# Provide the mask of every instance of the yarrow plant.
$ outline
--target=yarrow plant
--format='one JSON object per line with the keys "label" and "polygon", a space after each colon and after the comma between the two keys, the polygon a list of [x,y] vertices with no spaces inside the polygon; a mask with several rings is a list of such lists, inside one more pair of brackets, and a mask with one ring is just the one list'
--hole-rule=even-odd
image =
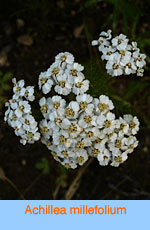
{"label": "yarrow plant", "polygon": [[[67,168],[71,168],[74,169],[83,164],[91,157],[96,158],[101,166],[111,165],[117,167],[127,160],[129,154],[133,152],[134,148],[139,144],[135,136],[139,129],[139,120],[131,115],[123,115],[123,117],[116,118],[115,114],[112,111],[114,107],[113,103],[108,96],[104,95],[99,96],[99,98],[94,98],[90,95],[86,93],[89,88],[89,81],[84,79],[85,77],[83,73],[84,67],[74,61],[74,57],[71,53],[65,52],[57,55],[54,62],[47,71],[40,73],[39,78],[38,85],[43,94],[47,94],[51,92],[53,87],[56,95],[41,98],[39,103],[43,118],[39,123],[39,127],[40,131],[38,131],[38,125],[31,113],[31,107],[29,103],[34,100],[34,87],[30,86],[25,88],[23,79],[17,82],[13,79],[14,86],[13,91],[14,93],[13,98],[6,103],[7,109],[5,113],[5,119],[11,127],[13,127],[16,135],[21,137],[20,142],[25,145],[27,143],[33,143],[41,138],[41,142],[48,148],[55,159]],[[104,49],[105,45],[109,43],[108,38],[111,39],[111,32],[103,33],[103,45],[100,49]],[[65,100],[63,97],[71,93],[75,94],[75,99],[72,101]]]}
{"label": "yarrow plant", "polygon": [[98,50],[102,53],[101,59],[106,61],[106,67],[107,73],[111,75],[112,76],[119,76],[125,74],[123,75],[137,74],[137,76],[143,76],[144,71],[143,67],[144,67],[146,63],[145,61],[146,55],[141,53],[140,54],[140,50],[137,46],[137,42],[131,42],[130,44],[129,40],[126,35],[122,34],[113,38],[112,37],[111,33],[112,33],[111,29],[106,32],[101,32],[98,40],[93,40],[92,43],[93,46],[98,46]]}

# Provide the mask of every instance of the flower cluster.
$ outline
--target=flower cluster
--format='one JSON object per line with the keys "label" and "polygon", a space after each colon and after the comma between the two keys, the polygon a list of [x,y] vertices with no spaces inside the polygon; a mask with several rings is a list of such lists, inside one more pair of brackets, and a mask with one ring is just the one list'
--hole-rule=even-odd
{"label": "flower cluster", "polygon": [[110,111],[115,108],[112,102],[106,95],[102,95],[98,98],[94,98],[88,94],[84,94],[76,96],[76,101],[72,101],[68,104],[61,96],[55,96],[47,98],[43,97],[40,101],[40,108],[44,118],[40,123],[40,128],[42,135],[42,141],[52,153],[54,159],[58,161],[67,168],[75,168],[79,165],[83,165],[88,160],[89,156],[97,158],[101,166],[109,165],[117,167],[122,163],[127,160],[128,154],[132,153],[134,149],[138,144],[138,142],[135,135],[139,129],[139,122],[137,118],[130,115],[125,115],[116,120],[115,114]]}
{"label": "flower cluster", "polygon": [[93,40],[92,43],[93,46],[97,45],[98,46],[98,50],[103,53],[102,54],[101,59],[106,61],[106,68],[108,73],[112,76],[119,76],[125,74],[123,75],[137,74],[137,76],[143,76],[144,71],[143,67],[144,67],[146,63],[145,61],[146,55],[141,53],[140,54],[140,50],[137,46],[137,42],[133,42],[129,43],[129,39],[124,34],[120,34],[120,35],[113,38],[112,37],[111,32],[113,31],[109,30],[106,32],[101,32],[98,40]]}
{"label": "flower cluster", "polygon": [[9,125],[13,128],[14,128],[14,131],[17,136],[21,137],[20,142],[24,145],[27,143],[33,143],[38,140],[39,140],[40,136],[40,134],[38,131],[37,123],[32,115],[31,111],[31,107],[29,103],[29,101],[34,101],[35,97],[34,96],[34,87],[32,86],[25,87],[25,83],[23,79],[17,82],[15,78],[13,78],[12,81],[14,85],[13,90],[13,97],[5,104],[7,108],[5,115],[4,120],[7,121]]}
{"label": "flower cluster", "polygon": [[85,76],[82,72],[84,69],[84,67],[76,62],[74,62],[74,57],[71,53],[67,52],[63,52],[65,53],[60,53],[55,57],[55,61],[50,67],[47,71],[41,73],[39,77],[39,89],[41,89],[44,94],[48,94],[51,90],[52,86],[54,86],[54,88],[55,92],[61,95],[65,95],[65,96],[71,93],[71,92],[77,95],[85,93],[89,88],[89,81],[85,80]]}
{"label": "flower cluster", "polygon": [[[41,132],[41,142],[46,145],[51,152],[54,158],[67,168],[75,168],[85,163],[89,157],[95,157],[101,166],[105,166],[109,164],[116,167],[127,160],[129,154],[133,152],[134,148],[139,144],[135,136],[139,129],[139,120],[131,115],[125,115],[117,119],[112,111],[114,108],[113,102],[106,95],[102,95],[98,98],[94,98],[90,95],[85,93],[89,87],[89,81],[86,80],[82,72],[84,68],[79,64],[74,62],[74,56],[67,52],[58,54],[55,58],[55,61],[46,72],[42,72],[39,77],[39,87],[44,94],[48,94],[53,86],[56,93],[60,95],[52,96],[47,98],[43,97],[39,100],[40,107],[43,117],[39,124],[40,132],[38,130],[37,123],[32,115],[31,110],[30,101],[34,101],[34,87],[31,86],[25,87],[24,79],[17,82],[15,78],[12,80],[14,84],[13,91],[14,93],[13,98],[6,103],[7,109],[5,113],[5,119],[11,127],[13,127],[17,136],[21,137],[20,142],[24,145],[27,143],[33,143],[40,139],[40,134]],[[102,43],[99,42],[99,49],[103,50],[109,47],[111,36],[111,30],[106,33],[101,33],[101,37]],[[129,41],[125,38],[121,37],[121,52],[124,48],[125,52],[124,59],[127,55],[127,47],[130,45],[125,45]],[[113,54],[109,55],[107,65],[115,58],[111,55],[119,55],[117,46],[113,45],[110,49],[115,50]],[[67,95],[72,92],[76,95],[75,101],[67,101],[61,95]],[[115,71],[113,75],[117,75]],[[113,39],[113,44],[116,44]]]}

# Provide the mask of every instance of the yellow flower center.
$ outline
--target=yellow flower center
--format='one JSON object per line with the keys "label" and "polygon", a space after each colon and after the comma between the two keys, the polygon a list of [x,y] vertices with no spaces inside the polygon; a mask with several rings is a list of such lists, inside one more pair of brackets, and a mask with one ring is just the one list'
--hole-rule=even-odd
{"label": "yellow flower center", "polygon": [[105,129],[106,128],[110,128],[111,126],[111,121],[105,121],[104,124]]}
{"label": "yellow flower center", "polygon": [[63,81],[58,81],[58,85],[62,87],[63,89],[65,87],[65,83],[67,82]]}
{"label": "yellow flower center", "polygon": [[92,150],[92,154],[95,155],[97,155],[101,152],[99,150],[95,148],[95,149]]}
{"label": "yellow flower center", "polygon": [[87,137],[90,138],[95,135],[94,134],[92,131],[88,131],[90,132],[85,132]]}
{"label": "yellow flower center", "polygon": [[77,76],[77,70],[75,69],[71,69],[70,72],[71,75],[73,76]]}
{"label": "yellow flower center", "polygon": [[75,133],[77,132],[77,126],[73,125],[70,125],[69,130],[70,132]]}
{"label": "yellow flower center", "polygon": [[133,129],[137,126],[136,125],[132,120],[129,125],[131,129]]}
{"label": "yellow flower center", "polygon": [[49,129],[47,127],[43,126],[42,129],[43,134],[44,133],[48,133]]}
{"label": "yellow flower center", "polygon": [[74,116],[74,112],[73,109],[68,109],[70,108],[66,109],[66,114],[69,118],[70,117]]}
{"label": "yellow flower center", "polygon": [[123,57],[125,55],[125,51],[124,50],[120,50],[120,53]]}
{"label": "yellow flower center", "polygon": [[121,148],[122,144],[123,143],[119,140],[117,141],[116,142],[115,147],[117,148]]}
{"label": "yellow flower center", "polygon": [[62,134],[59,138],[60,143],[64,144],[64,142],[65,144],[67,140]]}
{"label": "yellow flower center", "polygon": [[79,105],[82,110],[85,110],[86,109],[88,104],[87,103],[85,100],[84,102],[80,102],[80,104]]}
{"label": "yellow flower center", "polygon": [[123,157],[119,156],[115,158],[115,161],[119,163],[122,163],[122,158]]}
{"label": "yellow flower center", "polygon": [[119,66],[116,62],[113,66],[113,68],[114,70],[119,68]]}
{"label": "yellow flower center", "polygon": [[56,109],[58,109],[60,105],[60,103],[56,101],[57,102],[53,103],[53,107]]}
{"label": "yellow flower center", "polygon": [[47,81],[49,79],[45,78],[41,78],[40,81],[43,86]]}
{"label": "yellow flower center", "polygon": [[61,56],[60,60],[63,62],[67,61],[66,60],[66,56],[64,55],[62,56]]}
{"label": "yellow flower center", "polygon": [[74,85],[78,88],[82,88],[80,87],[84,84],[81,82],[79,82]]}
{"label": "yellow flower center", "polygon": [[83,149],[84,147],[84,142],[80,141],[78,141],[76,145],[76,148],[79,149]]}
{"label": "yellow flower center", "polygon": [[29,138],[32,138],[33,137],[33,133],[31,132],[30,132],[27,134]]}
{"label": "yellow flower center", "polygon": [[40,109],[41,111],[42,112],[47,113],[48,109],[47,105],[45,104],[46,105],[42,105]]}
{"label": "yellow flower center", "polygon": [[22,105],[18,107],[23,113],[24,110],[24,106]]}
{"label": "yellow flower center", "polygon": [[83,163],[84,161],[84,157],[80,156],[81,157],[77,157],[78,164],[79,163]]}
{"label": "yellow flower center", "polygon": [[92,120],[91,116],[84,116],[84,119],[86,123],[90,124]]}
{"label": "yellow flower center", "polygon": [[53,69],[52,72],[53,75],[57,75],[59,72],[59,67],[58,69],[57,67]]}
{"label": "yellow flower center", "polygon": [[99,111],[100,109],[103,113],[104,111],[109,109],[109,105],[108,105],[104,103],[99,103],[98,105]]}

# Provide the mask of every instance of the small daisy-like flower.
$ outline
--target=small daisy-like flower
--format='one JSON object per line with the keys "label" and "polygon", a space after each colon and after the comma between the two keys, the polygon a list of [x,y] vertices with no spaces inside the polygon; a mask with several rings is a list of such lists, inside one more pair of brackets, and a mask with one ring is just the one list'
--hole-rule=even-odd
{"label": "small daisy-like flower", "polygon": [[101,151],[97,156],[97,160],[98,158],[99,163],[101,166],[105,166],[108,165],[109,161],[110,163],[111,158],[111,154],[107,149],[103,149],[105,150],[101,153]]}
{"label": "small daisy-like flower", "polygon": [[111,55],[109,60],[107,61],[106,66],[107,71],[110,75],[114,76],[118,76],[123,74],[123,69],[121,65],[120,64],[121,55],[120,54],[116,52],[117,53],[115,53]]}
{"label": "small daisy-like flower", "polygon": [[98,50],[101,51],[103,51],[104,48],[109,46],[110,43],[109,42],[107,39],[101,36],[100,36],[98,40],[93,40],[92,42],[92,46],[98,46]]}
{"label": "small daisy-like flower", "polygon": [[75,77],[84,76],[82,72],[80,72],[84,70],[84,67],[81,65],[75,62],[76,63],[74,63],[71,65],[67,65],[67,67],[66,71],[65,71],[68,76],[71,80],[74,80]]}
{"label": "small daisy-like flower", "polygon": [[131,136],[127,138],[125,138],[125,141],[124,141],[127,147],[127,151],[128,153],[132,153],[135,147],[136,148],[138,146],[138,142],[135,136]]}
{"label": "small daisy-like flower", "polygon": [[34,87],[33,86],[29,86],[25,88],[25,91],[24,96],[27,100],[31,101],[34,101],[35,100],[34,91]]}
{"label": "small daisy-like flower", "polygon": [[139,130],[139,125],[140,125],[139,121],[136,116],[134,117],[131,115],[124,115],[123,117],[125,121],[129,124],[129,133],[131,133],[133,135],[137,134],[137,133]]}
{"label": "small daisy-like flower", "polygon": [[79,113],[79,108],[80,110],[79,104],[75,101],[71,101],[73,102],[70,102],[68,106],[67,106],[65,110],[65,114],[68,119],[74,119],[78,117]]}
{"label": "small daisy-like flower", "polygon": [[29,101],[19,101],[17,109],[15,111],[16,116],[18,117],[22,117],[23,114],[26,114],[31,112],[31,107],[29,103],[27,102]]}
{"label": "small daisy-like flower", "polygon": [[19,80],[17,83],[16,78],[13,78],[12,81],[14,85],[13,90],[14,93],[16,98],[21,97],[19,96],[24,96],[25,90],[24,86],[25,84],[24,80]]}
{"label": "small daisy-like flower", "polygon": [[114,106],[112,102],[109,98],[108,96],[102,95],[98,98],[100,99],[95,98],[94,101],[95,108],[97,113],[100,114],[104,114],[113,109],[114,109]]}
{"label": "small daisy-like flower", "polygon": [[81,95],[85,93],[89,88],[89,81],[87,80],[83,80],[84,78],[82,75],[80,76],[75,78],[74,83],[73,90],[72,90],[75,95],[77,95],[81,94]]}
{"label": "small daisy-like flower", "polygon": [[73,64],[74,60],[74,57],[71,53],[67,52],[62,53],[64,52],[60,53],[55,57],[56,62],[60,63],[64,68],[64,64],[71,64],[69,65]]}
{"label": "small daisy-like flower", "polygon": [[96,123],[97,119],[97,116],[92,115],[94,114],[88,114],[84,113],[80,116],[79,123],[78,121],[79,126],[85,129],[86,128],[93,126],[97,126],[97,121]]}
{"label": "small daisy-like flower", "polygon": [[55,89],[55,93],[56,92],[59,94],[63,95],[67,95],[71,92],[72,84],[69,80],[66,74],[62,74],[64,75],[59,75],[57,78],[57,84],[54,89]]}
{"label": "small daisy-like flower", "polygon": [[77,163],[81,166],[88,160],[88,155],[86,150],[83,149],[76,152],[76,159]]}
{"label": "small daisy-like flower", "polygon": [[114,130],[116,126],[116,124],[115,115],[113,113],[109,112],[105,115],[99,115],[97,119],[97,123],[99,128],[103,128],[103,132],[107,134],[108,133],[112,133]]}
{"label": "small daisy-like flower", "polygon": [[84,94],[82,95],[78,95],[76,98],[76,99],[79,104],[80,109],[82,112],[85,111],[85,113],[90,114],[93,112],[94,106],[93,101],[93,97],[88,94]]}
{"label": "small daisy-like flower", "polygon": [[135,51],[133,54],[133,56],[136,62],[136,66],[140,68],[141,68],[146,64],[145,60],[146,56],[147,55],[139,53],[139,51]]}
{"label": "small daisy-like flower", "polygon": [[120,34],[120,35],[115,37],[115,38],[112,39],[112,45],[113,47],[117,47],[117,49],[122,50],[124,50],[127,46],[129,40],[127,39],[126,35],[122,34]]}
{"label": "small daisy-like flower", "polygon": [[41,72],[39,78],[39,89],[42,89],[42,91],[44,94],[48,94],[51,90],[52,87],[54,83],[52,79],[49,79],[49,75],[48,77],[47,72]]}
{"label": "small daisy-like flower", "polygon": [[116,167],[117,167],[121,164],[125,162],[128,158],[127,152],[126,151],[117,156],[112,156],[112,161],[111,166]]}

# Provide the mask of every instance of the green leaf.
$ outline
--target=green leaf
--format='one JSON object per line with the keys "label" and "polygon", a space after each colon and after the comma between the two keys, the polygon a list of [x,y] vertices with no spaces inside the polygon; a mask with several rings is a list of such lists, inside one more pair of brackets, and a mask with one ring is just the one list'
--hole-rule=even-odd
{"label": "green leaf", "polygon": [[85,7],[89,7],[101,1],[102,0],[90,0],[85,3]]}
{"label": "green leaf", "polygon": [[43,174],[48,174],[50,170],[50,167],[49,162],[46,158],[42,158],[41,161],[36,163],[35,167],[38,169],[42,170]]}

